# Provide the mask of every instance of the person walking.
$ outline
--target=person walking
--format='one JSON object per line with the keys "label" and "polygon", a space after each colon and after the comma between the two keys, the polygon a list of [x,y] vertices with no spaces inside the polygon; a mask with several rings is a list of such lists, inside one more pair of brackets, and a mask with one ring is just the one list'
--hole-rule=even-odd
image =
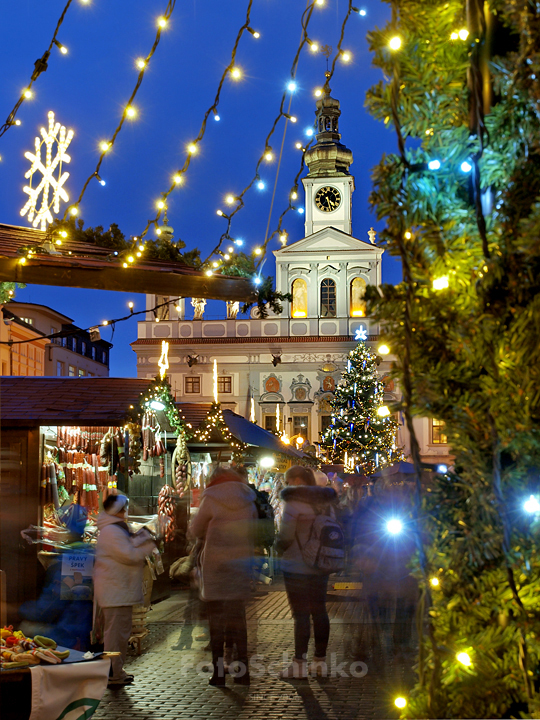
{"label": "person walking", "polygon": [[189,536],[203,540],[203,545],[199,555],[200,595],[206,604],[209,625],[213,670],[209,685],[224,686],[228,669],[224,661],[224,650],[225,638],[231,647],[236,644],[238,656],[238,662],[234,675],[234,682],[248,686],[250,682],[247,642],[247,629],[245,611],[245,602],[250,593],[250,584],[253,560],[253,543],[254,523],[257,517],[254,492],[240,474],[231,469],[218,468],[212,475],[204,492],[199,509],[189,526]]}
{"label": "person walking", "polygon": [[[291,664],[281,672],[281,678],[306,678],[308,674],[327,675],[326,657],[330,626],[326,605],[326,596],[329,575],[308,565],[303,558],[302,550],[310,536],[311,529],[317,515],[323,513],[335,517],[332,505],[338,500],[334,488],[318,486],[313,471],[303,466],[292,466],[285,474],[286,487],[281,491],[281,497],[284,502],[281,522],[276,545],[277,551],[282,553],[281,564],[285,582],[285,586],[294,621],[294,636],[295,654]],[[307,656],[310,634],[310,616],[313,620],[315,651],[312,663],[308,667]]]}
{"label": "person walking", "polygon": [[143,570],[146,556],[151,554],[156,545],[148,531],[144,530],[133,536],[126,521],[128,508],[128,498],[124,495],[109,495],[103,503],[103,511],[97,517],[96,521],[99,531],[96,549],[94,572],[94,601],[102,611],[104,624],[104,651],[109,652],[120,652],[119,656],[112,656],[109,687],[128,685],[133,682],[134,676],[126,673],[124,667],[132,625],[132,606],[143,603]]}

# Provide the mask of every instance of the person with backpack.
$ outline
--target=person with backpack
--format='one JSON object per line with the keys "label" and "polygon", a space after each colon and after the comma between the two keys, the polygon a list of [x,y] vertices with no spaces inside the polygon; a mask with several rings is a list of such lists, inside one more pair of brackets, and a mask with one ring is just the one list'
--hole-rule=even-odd
{"label": "person with backpack", "polygon": [[[280,676],[285,679],[306,678],[308,674],[327,675],[326,655],[330,629],[330,624],[326,606],[326,597],[329,574],[343,569],[344,553],[344,538],[333,507],[338,498],[334,488],[317,486],[313,470],[300,466],[292,466],[285,475],[286,487],[281,494],[284,505],[276,546],[278,552],[282,552],[282,567],[286,590],[294,621],[294,634],[295,654],[291,665],[283,670]],[[310,617],[313,621],[315,648],[313,660],[308,668],[307,657],[310,634]]]}

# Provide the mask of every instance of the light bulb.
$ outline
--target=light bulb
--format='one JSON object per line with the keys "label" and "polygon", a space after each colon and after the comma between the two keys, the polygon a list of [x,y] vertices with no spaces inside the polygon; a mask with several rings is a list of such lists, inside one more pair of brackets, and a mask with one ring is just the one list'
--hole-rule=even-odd
{"label": "light bulb", "polygon": [[390,415],[390,411],[387,406],[383,405],[378,408],[377,413],[379,417],[387,417]]}
{"label": "light bulb", "polygon": [[135,304],[131,301],[129,302],[128,303],[128,307],[129,309],[133,309],[134,305]]}
{"label": "light bulb", "polygon": [[71,215],[75,216],[76,215],[78,214],[78,208],[76,207],[72,207],[70,210]]}
{"label": "light bulb", "polygon": [[219,216],[223,216],[224,213],[219,209],[215,213]]}
{"label": "light bulb", "polygon": [[134,258],[133,256],[129,256],[127,259],[129,263],[133,263],[134,262]]}
{"label": "light bulb", "polygon": [[314,132],[313,128],[307,128],[305,131],[305,135],[308,137],[312,137],[314,134]]}
{"label": "light bulb", "polygon": [[294,81],[290,81],[287,86],[288,91],[293,92],[295,92],[297,88],[297,83]]}
{"label": "light bulb", "polygon": [[240,79],[242,75],[241,69],[237,67],[233,67],[235,68],[232,68],[231,73],[232,78],[236,80]]}
{"label": "light bulb", "polygon": [[436,170],[440,169],[441,165],[441,163],[439,160],[435,159],[428,162],[428,168],[433,171]]}
{"label": "light bulb", "polygon": [[383,344],[378,347],[377,352],[381,355],[385,355],[390,353],[390,349],[389,348],[386,344]]}
{"label": "light bulb", "polygon": [[213,275],[213,271],[209,269],[205,271],[206,276],[210,277],[211,276]]}
{"label": "light bulb", "polygon": [[109,325],[108,324],[108,322],[109,321],[106,320],[102,321],[102,325],[105,326]]}
{"label": "light bulb", "polygon": [[156,233],[158,236],[161,235],[162,231],[161,232],[161,228],[156,228]]}
{"label": "light bulb", "polygon": [[181,184],[183,181],[183,176],[179,174],[177,174],[173,176],[173,182],[176,184]]}
{"label": "light bulb", "polygon": [[159,209],[163,209],[165,206],[165,202],[162,200],[161,200],[157,202],[157,206]]}
{"label": "light bulb", "polygon": [[146,62],[143,58],[139,58],[136,62],[136,66],[140,69],[144,69],[146,66]]}
{"label": "light bulb", "polygon": [[403,527],[402,523],[399,519],[393,518],[387,522],[386,527],[388,531],[392,534],[398,534],[402,531]]}
{"label": "light bulb", "polygon": [[258,255],[262,254],[262,249],[260,247],[256,247],[254,251],[255,254]]}
{"label": "light bulb", "polygon": [[361,9],[358,11],[360,16],[366,16],[367,12],[365,9]]}
{"label": "light bulb", "polygon": [[459,662],[468,667],[472,664],[471,659],[468,653],[464,652],[461,652],[456,655],[456,658]]}
{"label": "light bulb", "polygon": [[297,120],[296,116],[291,116],[288,118],[292,123],[296,123],[297,121]]}
{"label": "light bulb", "polygon": [[160,28],[164,28],[167,24],[167,19],[163,16],[158,19],[158,25]]}
{"label": "light bulb", "polygon": [[452,32],[450,38],[452,40],[457,40],[459,36],[457,32]]}
{"label": "light bulb", "polygon": [[402,42],[401,38],[399,36],[395,36],[391,38],[389,42],[389,47],[393,50],[397,50],[401,48]]}
{"label": "light bulb", "polygon": [[234,252],[234,248],[231,246],[230,245],[227,249],[228,254],[229,253],[233,253]]}
{"label": "light bulb", "polygon": [[293,200],[297,199],[298,195],[296,191],[292,191],[290,196]]}
{"label": "light bulb", "polygon": [[241,239],[238,239],[234,240],[234,242],[237,246],[241,247],[244,243],[245,242]]}
{"label": "light bulb", "polygon": [[257,184],[258,189],[260,190],[264,190],[265,188],[265,183],[263,181],[259,181]]}
{"label": "light bulb", "polygon": [[226,203],[230,205],[232,205],[235,201],[235,197],[231,195],[227,195],[226,198]]}
{"label": "light bulb", "polygon": [[18,126],[22,125],[21,124],[21,120],[20,119],[16,119],[15,121],[15,125]]}
{"label": "light bulb", "polygon": [[196,144],[194,143],[190,143],[187,147],[188,153],[192,154],[196,154],[198,152],[198,148]]}
{"label": "light bulb", "polygon": [[103,141],[99,144],[99,146],[102,151],[102,152],[106,152],[110,149],[111,145],[109,142]]}
{"label": "light bulb", "polygon": [[266,161],[271,162],[273,159],[273,154],[271,151],[267,151],[264,156]]}
{"label": "light bulb", "polygon": [[220,264],[216,261],[215,260],[212,264],[214,268],[217,268],[219,265]]}
{"label": "light bulb", "polygon": [[322,89],[318,88],[314,91],[314,95],[317,97],[320,97],[322,94]]}
{"label": "light bulb", "polygon": [[299,214],[304,214],[304,209],[303,207],[299,207],[297,210]]}
{"label": "light bulb", "polygon": [[524,502],[523,507],[525,511],[531,514],[536,513],[540,511],[540,504],[535,496],[531,495],[528,500]]}
{"label": "light bulb", "polygon": [[430,580],[430,584],[434,587],[438,587],[440,584],[440,582],[438,578],[436,577],[432,577]]}
{"label": "light bulb", "polygon": [[346,63],[350,62],[350,61],[352,58],[351,53],[347,51],[343,51],[341,54],[341,59]]}
{"label": "light bulb", "polygon": [[127,106],[126,109],[126,116],[130,118],[132,118],[136,117],[137,113],[137,110],[132,106]]}
{"label": "light bulb", "polygon": [[404,234],[404,238],[408,240],[412,238],[412,233],[410,231],[406,231]]}
{"label": "light bulb", "polygon": [[469,34],[468,30],[464,28],[460,30],[459,29],[458,35],[460,39],[464,41],[468,38]]}
{"label": "light bulb", "polygon": [[25,98],[29,99],[33,97],[33,93],[30,89],[26,89],[23,94]]}
{"label": "light bulb", "polygon": [[66,238],[68,235],[69,234],[65,231],[60,231],[60,233],[58,233],[62,236],[60,237]]}
{"label": "light bulb", "polygon": [[397,697],[394,701],[395,706],[401,709],[405,707],[407,703],[406,699],[402,697]]}
{"label": "light bulb", "polygon": [[225,255],[224,253],[224,258],[225,260],[229,260],[230,258],[230,256],[227,252]]}
{"label": "light bulb", "polygon": [[310,45],[310,50],[314,53],[318,52],[319,48],[319,47],[318,43],[314,42],[311,42]]}
{"label": "light bulb", "polygon": [[435,278],[432,282],[432,286],[434,290],[440,290],[445,289],[449,287],[449,281],[448,276],[440,276],[442,277]]}
{"label": "light bulb", "polygon": [[472,165],[467,161],[463,161],[461,164],[460,168],[462,172],[467,173],[469,173],[472,169]]}

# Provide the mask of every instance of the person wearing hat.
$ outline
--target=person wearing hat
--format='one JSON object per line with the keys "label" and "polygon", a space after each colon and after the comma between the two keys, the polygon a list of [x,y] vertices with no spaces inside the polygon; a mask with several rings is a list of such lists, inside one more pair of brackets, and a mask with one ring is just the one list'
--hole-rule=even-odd
{"label": "person wearing hat", "polygon": [[123,666],[127,655],[128,643],[132,627],[132,606],[143,603],[143,590],[142,585],[145,557],[151,554],[156,544],[147,530],[137,534],[136,539],[131,533],[126,521],[128,510],[128,498],[124,495],[109,495],[103,503],[103,511],[97,517],[96,521],[99,531],[96,549],[94,572],[94,602],[103,611],[104,631],[104,651],[109,652],[120,652],[119,656],[112,656],[109,686],[120,686],[130,684],[134,678],[126,673]]}

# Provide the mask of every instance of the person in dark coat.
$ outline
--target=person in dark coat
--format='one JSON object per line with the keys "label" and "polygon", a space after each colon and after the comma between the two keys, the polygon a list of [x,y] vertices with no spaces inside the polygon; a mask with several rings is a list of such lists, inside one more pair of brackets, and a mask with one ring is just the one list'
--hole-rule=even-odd
{"label": "person in dark coat", "polygon": [[[314,474],[308,467],[292,466],[285,475],[286,488],[280,493],[284,504],[280,528],[276,545],[278,552],[282,552],[282,568],[289,602],[294,620],[294,633],[295,655],[291,664],[281,672],[281,678],[304,678],[308,676],[308,670],[313,674],[327,674],[326,657],[330,626],[326,605],[327,584],[329,576],[307,565],[303,558],[301,547],[307,542],[313,522],[319,513],[334,514],[333,507],[337,500],[337,494],[333,488],[317,486]],[[310,635],[310,617],[313,621],[315,651],[313,661],[308,669],[307,656]]]}
{"label": "person in dark coat", "polygon": [[200,597],[206,604],[209,626],[213,668],[213,675],[209,681],[210,685],[225,686],[224,644],[226,635],[231,645],[236,644],[240,669],[235,676],[235,682],[249,684],[247,645],[247,630],[245,612],[245,601],[249,595],[253,561],[253,542],[254,522],[257,516],[254,492],[235,470],[220,468],[213,473],[203,495],[199,509],[189,527],[189,535],[202,541],[202,548],[199,555],[200,585]]}

